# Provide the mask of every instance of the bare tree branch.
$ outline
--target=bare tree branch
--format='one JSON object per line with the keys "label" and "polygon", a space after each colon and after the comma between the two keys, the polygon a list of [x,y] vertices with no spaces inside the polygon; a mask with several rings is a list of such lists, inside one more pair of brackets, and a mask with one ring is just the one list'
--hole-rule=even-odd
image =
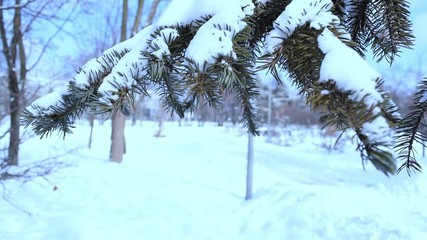
{"label": "bare tree branch", "polygon": [[28,71],[30,71],[35,68],[42,58],[48,47],[53,39],[62,31],[66,24],[67,23],[68,23],[76,9],[79,2],[79,0],[77,0],[74,5],[72,9],[63,22],[58,28],[55,32],[55,33],[50,36],[44,45],[41,52],[38,57],[37,59],[29,69],[28,67]]}
{"label": "bare tree branch", "polygon": [[6,10],[10,10],[14,9],[23,8],[27,7],[30,3],[35,2],[35,0],[28,0],[26,3],[22,4],[16,4],[12,6],[3,6],[3,2],[0,3],[0,11]]}
{"label": "bare tree branch", "polygon": [[146,25],[148,26],[149,25],[153,22],[160,0],[153,0],[150,10],[149,15],[147,19]]}
{"label": "bare tree branch", "polygon": [[[66,164],[63,162],[56,160],[62,157],[67,156],[71,153],[76,151],[80,147],[69,150],[62,154],[56,155],[58,156],[49,157],[25,166],[21,166],[22,171],[12,173],[8,172],[10,165],[7,164],[7,161],[0,162],[0,184],[3,189],[2,197],[4,201],[5,201],[18,210],[21,211],[30,216],[32,215],[32,213],[15,204],[9,199],[8,194],[9,191],[5,185],[5,181],[13,179],[23,181],[24,183],[32,180],[36,178],[41,177],[49,183],[53,185],[52,182],[47,179],[46,176],[62,168],[70,166],[70,164]],[[56,190],[58,187],[54,186],[53,190]]]}
{"label": "bare tree branch", "polygon": [[134,19],[134,21],[131,33],[133,37],[137,32],[140,24],[140,22],[142,16],[142,12],[144,4],[144,0],[138,0],[137,14],[136,15]]}
{"label": "bare tree branch", "polygon": [[[11,56],[9,45],[7,41],[6,34],[5,25],[4,20],[3,11],[0,11],[0,33],[1,39],[3,46],[3,54],[5,55],[5,59],[7,63],[8,69],[12,69],[13,67],[10,54]],[[3,5],[3,0],[0,0],[0,6]]]}
{"label": "bare tree branch", "polygon": [[33,18],[28,22],[26,27],[24,28],[23,33],[25,34],[29,31],[30,27],[37,18],[46,7],[47,7],[48,1],[46,1],[41,7],[38,11],[39,12],[35,15],[33,15]]}
{"label": "bare tree branch", "polygon": [[2,187],[3,191],[2,196],[3,200],[5,201],[12,206],[18,210],[23,212],[29,216],[33,215],[28,211],[22,208],[21,208],[15,204],[10,200],[9,199],[7,196],[7,189],[3,182],[1,180],[0,183]]}

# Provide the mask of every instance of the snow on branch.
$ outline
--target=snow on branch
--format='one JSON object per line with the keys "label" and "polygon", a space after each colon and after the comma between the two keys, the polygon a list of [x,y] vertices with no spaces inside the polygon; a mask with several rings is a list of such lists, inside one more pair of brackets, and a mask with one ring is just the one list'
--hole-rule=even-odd
{"label": "snow on branch", "polygon": [[377,81],[382,76],[366,62],[356,51],[347,46],[342,42],[326,27],[318,38],[319,47],[325,56],[321,64],[320,73],[320,82],[334,81],[338,89],[344,92],[350,92],[349,98],[356,102],[363,102],[368,109],[372,108],[373,119],[367,122],[362,125],[361,133],[369,138],[369,142],[382,142],[387,146],[391,146],[387,151],[392,152],[392,136],[390,127],[385,118],[381,115],[381,110],[378,106],[385,100],[377,90]]}
{"label": "snow on branch", "polygon": [[[135,54],[135,50],[140,44],[146,36],[149,29],[150,31],[152,27],[148,27],[136,35],[132,38],[120,43],[105,51],[101,55],[101,56],[90,60],[80,68],[78,72],[69,83],[68,86],[64,86],[55,90],[51,93],[38,99],[25,109],[35,116],[41,116],[53,114],[56,109],[63,107],[64,103],[63,98],[67,95],[73,94],[70,90],[70,84],[71,84],[80,89],[84,89],[90,86],[96,78],[97,74],[106,73],[110,75],[113,74],[112,78],[114,78],[115,73],[118,74],[114,70],[118,70],[116,66],[124,60],[130,59],[129,57],[125,58],[123,56]],[[125,65],[129,63],[126,61]]]}
{"label": "snow on branch", "polygon": [[[271,53],[279,47],[289,36],[295,32],[297,28],[309,23],[310,27],[319,30],[323,30],[318,39],[318,45],[325,56],[322,62],[320,72],[320,81],[323,82],[331,80],[335,81],[339,89],[344,92],[351,91],[350,98],[355,101],[364,101],[367,107],[375,106],[384,101],[381,95],[376,88],[376,81],[381,77],[379,73],[367,64],[367,62],[358,55],[358,53],[346,45],[329,30],[328,27],[336,28],[340,23],[339,18],[332,13],[333,4],[331,0],[293,0],[279,16],[274,23],[274,28],[268,33],[266,41],[266,50]],[[390,129],[385,120],[376,119],[374,125],[383,128]],[[341,39],[349,39],[349,34],[342,29],[338,27]],[[373,114],[380,114],[380,109],[375,107]],[[370,130],[373,123],[368,123],[365,128]]]}
{"label": "snow on branch", "polygon": [[[325,117],[323,123],[329,125],[334,124],[343,126],[343,129],[352,128],[359,138],[358,148],[361,153],[362,159],[371,161],[376,168],[387,174],[395,171],[392,146],[393,142],[390,121],[383,116],[391,116],[388,107],[389,103],[386,94],[380,92],[378,87],[381,77],[379,73],[368,65],[366,61],[353,49],[348,46],[353,44],[351,38],[345,27],[333,12],[333,2],[329,0],[292,0],[274,21],[272,30],[268,32],[265,42],[265,49],[267,53],[265,59],[269,60],[265,66],[273,73],[277,73],[277,68],[289,68],[291,76],[295,78],[294,83],[300,87],[300,91],[309,95],[308,100],[314,109],[321,110]],[[317,46],[310,47],[301,45],[313,45],[312,42],[316,42]]]}
{"label": "snow on branch", "polygon": [[206,63],[211,64],[215,63],[217,58],[220,56],[228,56],[236,60],[236,55],[233,49],[233,39],[236,34],[244,29],[247,24],[243,21],[246,16],[253,13],[253,5],[244,9],[238,4],[229,4],[228,6],[222,9],[201,26],[192,40],[186,52],[186,57],[191,59],[200,67]]}
{"label": "snow on branch", "polygon": [[351,98],[356,101],[360,101],[365,95],[370,94],[364,100],[369,107],[383,101],[381,95],[377,92],[375,80],[382,76],[374,69],[352,49],[339,40],[328,28],[325,28],[317,39],[319,47],[325,55],[321,65],[320,74],[320,81],[334,80],[341,91],[353,91]]}
{"label": "snow on branch", "polygon": [[[174,0],[167,7],[156,24],[145,28],[132,38],[116,45],[102,53],[100,57],[88,61],[79,71],[70,82],[78,88],[86,88],[92,84],[93,79],[102,81],[97,91],[101,94],[100,102],[108,104],[118,99],[117,90],[124,88],[128,89],[136,84],[137,76],[145,76],[147,67],[148,59],[140,55],[147,52],[160,59],[165,55],[169,55],[168,44],[177,38],[179,34],[173,27],[167,27],[194,23],[194,21],[204,16],[210,16],[209,20],[200,27],[186,50],[186,57],[199,66],[214,63],[219,56],[226,56],[235,58],[236,54],[233,51],[233,37],[247,26],[243,19],[253,13],[254,5],[251,0],[236,0],[232,1],[226,0],[211,1],[201,4],[195,0],[190,1],[184,0]],[[34,116],[51,114],[53,109],[62,103],[61,97],[67,94],[72,94],[68,88],[64,87],[34,102],[27,108]],[[94,78],[94,73],[98,73],[103,79]],[[157,35],[153,37],[154,31],[163,28]]]}
{"label": "snow on branch", "polygon": [[339,23],[338,17],[332,14],[331,10],[333,6],[332,0],[294,0],[288,5],[283,13],[278,17],[274,23],[274,29],[268,33],[266,41],[266,49],[268,52],[272,52],[281,44],[283,40],[288,38],[296,29],[306,23],[310,23],[311,27],[319,30],[321,28]]}
{"label": "snow on branch", "polygon": [[[152,40],[151,35],[156,28],[152,25],[145,28],[132,38],[133,41],[130,43],[136,42],[133,46],[129,43],[129,51],[116,63],[112,67],[111,71],[102,81],[102,83],[98,90],[104,97],[113,98],[117,98],[118,96],[113,94],[118,91],[118,88],[125,87],[130,87],[135,84],[135,76],[143,75],[145,72],[133,72],[136,71],[143,71],[147,62],[145,59],[141,58],[141,52],[149,51],[149,40]],[[114,48],[109,51],[116,51]],[[164,47],[163,43],[161,46]]]}

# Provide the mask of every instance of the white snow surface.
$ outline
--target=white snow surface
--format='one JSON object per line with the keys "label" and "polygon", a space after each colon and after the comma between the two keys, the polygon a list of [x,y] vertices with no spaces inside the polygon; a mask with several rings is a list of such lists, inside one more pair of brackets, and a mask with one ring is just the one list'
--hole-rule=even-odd
{"label": "white snow surface", "polygon": [[285,135],[291,145],[283,146],[267,144],[262,137],[255,137],[253,200],[244,201],[245,191],[247,134],[237,128],[228,127],[217,127],[213,124],[207,124],[203,127],[189,126],[178,127],[178,123],[165,123],[165,138],[152,137],[157,127],[156,122],[143,122],[141,126],[126,127],[127,153],[122,164],[108,163],[110,124],[95,124],[93,148],[88,150],[85,145],[89,137],[89,126],[82,124],[64,141],[55,138],[41,139],[33,138],[23,143],[20,163],[25,164],[49,156],[54,156],[81,147],[59,159],[71,165],[47,177],[32,180],[26,183],[11,181],[3,182],[8,190],[6,195],[16,206],[30,212],[31,217],[4,201],[0,205],[0,240],[48,240],[139,239],[162,240],[191,239],[252,240],[315,239],[342,240],[422,240],[427,238],[427,175],[421,174],[409,177],[404,173],[388,178],[376,171],[368,164],[365,172],[354,146],[348,140],[340,151],[329,152],[319,146],[327,141],[312,129],[290,128],[286,130],[292,133]]}

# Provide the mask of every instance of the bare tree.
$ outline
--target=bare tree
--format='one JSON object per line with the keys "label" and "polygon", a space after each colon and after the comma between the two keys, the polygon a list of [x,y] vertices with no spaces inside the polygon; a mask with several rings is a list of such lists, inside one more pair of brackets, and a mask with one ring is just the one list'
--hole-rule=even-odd
{"label": "bare tree", "polygon": [[[23,47],[21,27],[21,4],[20,0],[16,0],[14,5],[18,7],[13,8],[14,13],[13,20],[12,36],[9,43],[6,34],[5,20],[3,10],[0,13],[0,32],[3,48],[3,53],[6,61],[7,69],[7,75],[9,95],[10,100],[9,104],[10,116],[9,145],[7,162],[11,165],[18,165],[19,133],[20,102],[19,79],[26,79],[26,73],[25,48]],[[17,62],[18,60],[20,63],[20,70],[18,74],[16,69],[18,69]],[[0,0],[0,6],[3,6],[3,0]]]}
{"label": "bare tree", "polygon": [[[57,20],[56,16],[63,6],[63,4],[69,2],[68,0],[63,1],[54,5],[51,0],[40,1],[28,0],[27,1],[15,0],[13,4],[9,1],[0,0],[0,35],[3,52],[2,50],[5,61],[6,75],[5,80],[8,91],[8,109],[10,118],[9,141],[7,162],[11,165],[18,165],[19,148],[20,140],[20,116],[21,106],[25,98],[27,73],[35,67],[40,61],[53,38],[62,30],[65,24],[70,18],[71,14],[61,20],[62,24],[58,25],[56,30],[41,47],[39,55],[35,57],[33,63],[29,66],[28,61],[27,48],[24,44],[24,37],[28,37],[30,30],[37,21],[42,19],[49,21]],[[79,0],[74,1],[76,7]],[[4,4],[10,4],[9,6]]]}

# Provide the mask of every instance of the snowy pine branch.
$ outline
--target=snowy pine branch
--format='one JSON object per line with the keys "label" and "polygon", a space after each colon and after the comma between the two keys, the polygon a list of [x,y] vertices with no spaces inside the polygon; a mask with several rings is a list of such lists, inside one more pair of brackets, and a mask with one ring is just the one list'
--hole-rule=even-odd
{"label": "snowy pine branch", "polygon": [[[386,174],[393,174],[396,169],[393,156],[391,132],[391,124],[381,115],[389,109],[382,106],[387,102],[379,92],[376,82],[380,75],[374,70],[352,49],[353,45],[347,32],[341,27],[337,18],[329,13],[331,6],[324,3],[326,5],[311,5],[311,13],[307,11],[295,16],[293,11],[285,12],[277,18],[281,21],[276,23],[276,28],[269,33],[270,37],[274,39],[266,49],[273,52],[264,57],[262,69],[268,68],[278,79],[277,68],[286,69],[292,78],[293,82],[305,96],[313,109],[320,111],[327,115],[322,119],[328,121],[324,124],[338,125],[342,129],[352,128],[356,133],[360,142],[358,149],[364,162],[369,160],[376,168]],[[285,28],[281,27],[284,21],[288,23]],[[322,17],[313,13],[323,12]],[[392,115],[391,111],[385,115]],[[297,5],[292,9],[301,7]]]}
{"label": "snowy pine branch", "polygon": [[[252,14],[254,6],[251,1],[240,1],[225,7],[216,3],[212,3],[216,8],[221,7],[215,14],[210,14],[212,9],[205,9],[207,14],[201,14],[199,19],[176,19],[174,23],[167,19],[161,18],[156,26],[150,26],[144,29],[133,38],[121,43],[106,51],[99,57],[88,62],[70,82],[67,88],[62,89],[36,101],[24,111],[23,124],[28,125],[35,124],[34,130],[42,136],[54,130],[60,130],[65,134],[71,132],[70,127],[74,120],[81,115],[83,111],[90,107],[93,112],[97,113],[121,111],[125,114],[129,113],[135,93],[146,94],[146,86],[153,83],[164,102],[165,107],[172,110],[182,117],[187,109],[192,109],[199,97],[205,98],[206,102],[214,107],[219,107],[222,89],[237,89],[238,83],[243,84],[253,77],[244,74],[247,67],[253,68],[254,60],[251,50],[241,50],[248,46],[250,29],[246,27],[245,19]],[[251,133],[256,133],[254,115],[247,103],[256,97],[256,91],[252,87],[247,92],[240,91],[245,98],[241,102],[245,107],[245,121],[249,123]],[[236,73],[217,81],[225,69],[214,68],[224,61],[229,69],[227,61],[237,65],[246,65]],[[193,80],[196,85],[189,83]],[[206,47],[207,42],[211,45]]]}
{"label": "snowy pine branch", "polygon": [[[99,57],[86,63],[67,86],[35,102],[24,111],[23,122],[27,126],[31,125],[38,135],[44,136],[54,130],[60,130],[65,134],[70,132],[73,121],[86,109],[98,113],[121,111],[126,114],[132,110],[134,94],[148,95],[147,86],[153,86],[162,99],[165,107],[183,117],[186,111],[195,109],[201,103],[220,109],[225,93],[233,93],[242,107],[243,122],[251,133],[258,134],[255,101],[259,94],[255,71],[267,69],[281,83],[279,71],[285,70],[313,109],[323,114],[322,120],[325,125],[333,124],[342,130],[352,128],[359,139],[358,149],[364,162],[369,161],[379,170],[386,174],[394,174],[395,168],[392,146],[391,129],[398,120],[395,115],[396,108],[379,86],[381,76],[363,60],[363,51],[370,45],[379,57],[392,61],[401,47],[409,47],[412,41],[407,16],[407,6],[405,0],[393,0],[390,5],[384,6],[387,1],[289,0],[284,1],[220,0],[216,1],[172,0],[156,24],[145,28],[132,38],[107,50]],[[258,61],[263,62],[259,69],[253,69]]]}

